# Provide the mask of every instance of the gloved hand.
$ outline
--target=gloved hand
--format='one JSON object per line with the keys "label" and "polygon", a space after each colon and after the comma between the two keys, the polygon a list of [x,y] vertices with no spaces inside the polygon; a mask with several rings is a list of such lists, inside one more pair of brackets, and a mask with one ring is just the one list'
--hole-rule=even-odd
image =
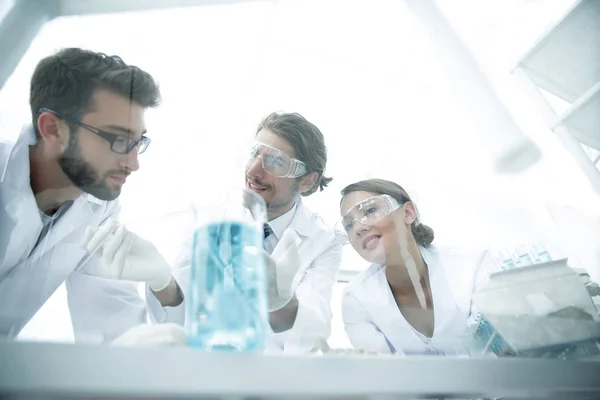
{"label": "gloved hand", "polygon": [[95,263],[88,264],[83,267],[88,273],[110,279],[125,280],[147,282],[151,290],[156,292],[165,289],[169,284],[172,278],[171,268],[152,243],[127,230],[124,226],[119,224],[116,220],[111,219],[99,228],[88,227],[81,246],[91,253],[96,252],[104,262],[97,268],[90,270]]}
{"label": "gloved hand", "polygon": [[188,341],[183,327],[174,323],[165,323],[163,324],[143,324],[135,326],[113,340],[110,344],[118,346],[172,346],[185,345]]}
{"label": "gloved hand", "polygon": [[275,311],[282,308],[287,305],[294,295],[294,289],[292,285],[294,278],[300,266],[300,258],[298,250],[300,239],[294,230],[287,229],[271,255],[264,251],[268,288],[269,311]]}

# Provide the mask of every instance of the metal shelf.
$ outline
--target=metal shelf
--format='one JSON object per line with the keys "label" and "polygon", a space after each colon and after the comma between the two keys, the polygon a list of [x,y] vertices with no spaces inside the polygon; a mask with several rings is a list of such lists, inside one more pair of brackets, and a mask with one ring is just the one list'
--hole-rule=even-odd
{"label": "metal shelf", "polygon": [[540,39],[526,54],[517,65],[525,69],[537,86],[571,103],[575,101],[600,81],[600,2],[596,0],[581,0],[576,2],[560,21],[548,29]]}
{"label": "metal shelf", "polygon": [[[578,0],[559,21],[548,29],[531,49],[527,51],[513,70],[514,76],[518,79],[540,110],[548,127],[554,131],[565,147],[572,155],[596,192],[600,195],[600,172],[597,167],[598,158],[582,147],[586,146],[600,151],[600,0]],[[542,94],[542,89],[572,104],[560,117],[550,104],[547,97]]]}
{"label": "metal shelf", "polygon": [[[592,88],[567,109],[552,128],[554,130],[559,124],[565,124],[574,138],[579,142],[596,150],[600,150],[600,81]],[[600,59],[598,63],[600,66]]]}

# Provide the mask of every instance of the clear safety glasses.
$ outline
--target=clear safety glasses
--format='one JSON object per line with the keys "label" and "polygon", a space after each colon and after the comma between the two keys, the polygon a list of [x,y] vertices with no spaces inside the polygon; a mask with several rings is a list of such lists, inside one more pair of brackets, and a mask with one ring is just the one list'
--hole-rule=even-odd
{"label": "clear safety glasses", "polygon": [[347,235],[354,229],[356,229],[357,223],[359,223],[364,226],[372,226],[383,218],[401,207],[398,201],[389,195],[385,194],[382,195],[371,197],[360,202],[350,208],[338,223],[338,231],[344,231]]}
{"label": "clear safety glasses", "polygon": [[262,163],[262,168],[269,174],[276,177],[285,178],[296,178],[305,175],[307,171],[306,165],[301,161],[291,157],[279,150],[275,148],[259,142],[254,142],[254,143],[250,151],[247,166],[249,166],[254,163],[257,158],[260,158]]}

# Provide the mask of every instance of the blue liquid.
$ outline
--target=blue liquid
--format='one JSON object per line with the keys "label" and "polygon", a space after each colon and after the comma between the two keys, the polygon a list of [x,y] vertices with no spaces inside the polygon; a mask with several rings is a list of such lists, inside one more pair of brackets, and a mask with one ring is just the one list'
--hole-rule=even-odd
{"label": "blue liquid", "polygon": [[525,266],[532,265],[533,263],[533,261],[530,255],[526,253],[519,255],[520,266]]}
{"label": "blue liquid", "polygon": [[[476,331],[475,336],[479,341],[480,345],[484,347],[488,345],[488,350],[496,354],[500,353],[504,350],[506,346],[502,338],[497,335],[492,339],[492,337],[495,331],[491,324],[481,315],[481,319]],[[492,340],[489,344],[490,339]]]}
{"label": "blue liquid", "polygon": [[188,342],[191,346],[213,351],[230,351],[239,352],[259,350],[264,348],[268,331],[268,314],[265,269],[262,246],[262,233],[253,226],[235,222],[214,223],[197,230],[194,235],[189,297],[187,301],[186,315],[188,336]]}
{"label": "blue liquid", "polygon": [[503,259],[502,263],[504,270],[508,270],[516,268],[516,265],[513,259],[512,258],[508,258],[504,260]]}
{"label": "blue liquid", "polygon": [[552,257],[544,245],[539,244],[535,246],[534,245],[534,249],[537,254],[540,263],[548,262],[552,261]]}
{"label": "blue liquid", "polygon": [[548,252],[544,250],[539,255],[541,263],[542,262],[548,262],[552,261],[552,258]]}

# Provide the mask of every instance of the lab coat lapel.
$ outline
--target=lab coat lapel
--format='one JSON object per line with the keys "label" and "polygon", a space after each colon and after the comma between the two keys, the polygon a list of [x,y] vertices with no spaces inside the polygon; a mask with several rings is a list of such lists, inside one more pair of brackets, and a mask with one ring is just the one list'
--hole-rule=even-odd
{"label": "lab coat lapel", "polygon": [[368,299],[364,305],[368,312],[372,316],[374,324],[380,329],[396,352],[402,354],[407,339],[412,333],[410,327],[404,319],[399,310],[394,299],[384,271],[381,267],[377,266],[378,271],[364,281],[361,289],[364,293],[360,298]]}
{"label": "lab coat lapel", "polygon": [[42,224],[36,202],[32,194],[28,194],[21,192],[17,192],[13,189],[6,189],[2,195],[7,203],[4,206],[4,212],[6,216],[6,223],[8,227],[2,226],[2,232],[8,236],[1,239],[6,242],[6,252],[3,263],[3,267],[11,267],[26,258],[31,252],[36,240],[40,233],[42,228]]}
{"label": "lab coat lapel", "polygon": [[435,337],[437,332],[443,332],[454,318],[457,308],[455,300],[450,289],[446,274],[445,267],[438,253],[429,249],[421,248],[421,253],[427,266],[432,296],[434,311],[434,332],[433,336]]}
{"label": "lab coat lapel", "polygon": [[5,214],[2,218],[7,225],[13,225],[8,230],[4,225],[2,231],[9,236],[0,239],[6,243],[6,252],[3,263],[3,267],[12,267],[29,255],[42,227],[40,215],[30,185],[29,146],[35,144],[35,134],[25,127],[16,143],[12,147],[5,144],[1,147],[5,154],[6,161],[1,179],[2,183],[2,191],[0,195],[0,200]]}
{"label": "lab coat lapel", "polygon": [[82,238],[81,234],[76,234],[77,231],[84,232],[80,228],[91,222],[94,213],[93,208],[96,205],[90,203],[88,199],[89,195],[85,194],[77,199],[66,213],[58,219],[55,225],[50,228],[43,240],[35,249],[30,258],[33,263],[40,260],[53,266],[47,273],[47,278],[43,284],[43,288],[42,292],[49,296],[57,288],[56,283],[64,281],[68,275],[74,271],[86,253],[84,249],[80,247],[79,242]]}
{"label": "lab coat lapel", "polygon": [[[32,256],[34,259],[45,252],[53,248],[59,243],[63,242],[66,236],[70,235],[90,222],[94,214],[93,208],[98,206],[88,201],[88,195],[84,194],[74,201],[71,207],[56,223],[49,231],[44,241],[44,245],[38,247]],[[73,244],[78,245],[77,241],[83,238],[74,238]]]}
{"label": "lab coat lapel", "polygon": [[1,143],[0,149],[3,153],[2,158],[6,160],[3,169],[3,173],[0,179],[4,187],[11,187],[19,191],[25,186],[29,186],[30,169],[29,162],[29,146],[35,145],[36,141],[34,132],[32,126],[26,126],[21,132],[17,140],[12,146],[8,143]]}
{"label": "lab coat lapel", "polygon": [[453,273],[458,274],[462,265],[465,260],[464,257],[445,257],[434,248],[428,249],[421,249],[424,259],[428,266],[431,288],[433,295],[435,326],[431,344],[435,347],[441,349],[448,351],[455,348],[457,343],[458,337],[465,330],[468,317],[468,306],[466,312],[459,307],[456,291],[462,292],[461,287],[457,287],[460,283],[450,280],[448,274]]}
{"label": "lab coat lapel", "polygon": [[373,322],[385,336],[388,342],[397,353],[424,353],[429,346],[452,355],[462,349],[457,341],[459,335],[463,333],[466,326],[472,289],[472,280],[461,271],[476,261],[461,254],[450,254],[440,253],[435,247],[427,249],[420,248],[424,259],[428,266],[431,288],[433,295],[435,324],[433,336],[428,344],[422,341],[402,315],[397,306],[386,278],[384,270],[374,264],[370,268],[379,268],[371,277],[366,279],[361,286],[354,289],[361,292],[357,296],[373,320]]}
{"label": "lab coat lapel", "polygon": [[327,238],[334,233],[322,228],[314,219],[313,215],[302,203],[298,198],[296,212],[292,221],[287,229],[295,231],[300,238],[300,243],[298,247],[298,251],[300,256],[300,265],[295,275],[292,285],[293,291],[298,286],[307,269],[316,258],[320,254],[330,245],[333,238]]}

